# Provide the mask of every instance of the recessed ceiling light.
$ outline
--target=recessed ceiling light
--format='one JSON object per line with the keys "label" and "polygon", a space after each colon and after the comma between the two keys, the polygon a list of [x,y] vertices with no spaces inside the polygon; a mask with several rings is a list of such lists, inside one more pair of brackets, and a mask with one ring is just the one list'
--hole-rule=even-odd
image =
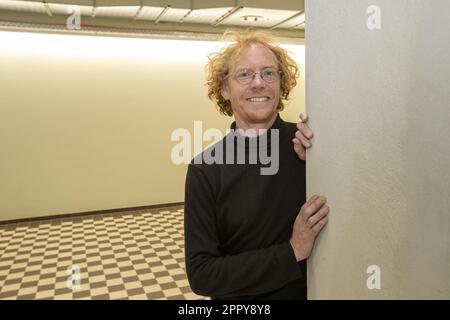
{"label": "recessed ceiling light", "polygon": [[241,16],[241,20],[248,22],[257,22],[265,19],[264,18],[264,17],[256,15],[243,15],[245,16]]}

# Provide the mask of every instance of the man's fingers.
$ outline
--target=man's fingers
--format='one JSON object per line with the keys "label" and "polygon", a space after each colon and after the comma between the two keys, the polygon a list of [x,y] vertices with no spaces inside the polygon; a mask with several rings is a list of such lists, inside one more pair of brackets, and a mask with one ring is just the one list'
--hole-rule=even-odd
{"label": "man's fingers", "polygon": [[305,113],[300,113],[300,119],[301,119],[297,125],[298,130],[295,133],[295,137],[293,138],[294,148],[295,151],[298,155],[301,160],[306,160],[306,149],[311,148],[312,144],[310,140],[313,136],[313,132],[306,123],[308,120],[308,115]]}
{"label": "man's fingers", "polygon": [[313,133],[311,129],[309,127],[307,123],[308,121],[308,117],[307,113],[301,113],[300,116],[301,121],[296,124],[297,128],[306,138],[311,139],[313,138]]}
{"label": "man's fingers", "polygon": [[321,208],[318,212],[314,214],[307,219],[307,225],[312,228],[315,225],[326,216],[329,214],[329,207],[326,205],[325,205],[321,207]]}
{"label": "man's fingers", "polygon": [[311,139],[313,137],[313,133],[308,124],[306,123],[308,122],[301,122],[301,121],[296,124],[297,129],[301,131],[307,138]]}
{"label": "man's fingers", "polygon": [[313,215],[323,206],[326,204],[326,199],[324,196],[320,196],[315,199],[308,205],[303,209],[304,213],[304,220],[305,222]]}
{"label": "man's fingers", "polygon": [[301,121],[305,123],[306,122],[308,121],[308,114],[306,112],[302,112],[301,114],[300,112],[300,117]]}
{"label": "man's fingers", "polygon": [[302,145],[300,141],[298,139],[294,138],[292,140],[294,144],[294,149],[295,151],[298,155],[301,160],[306,160],[306,153],[305,149]]}
{"label": "man's fingers", "polygon": [[312,131],[307,124],[301,123],[300,123],[296,125],[298,129],[306,138],[311,139],[313,138],[313,133]]}
{"label": "man's fingers", "polygon": [[314,194],[314,195],[310,197],[307,201],[302,207],[305,208],[311,205],[319,196],[318,194]]}
{"label": "man's fingers", "polygon": [[306,148],[310,148],[312,146],[309,140],[306,138],[304,136],[300,131],[296,131],[295,136],[296,139],[300,141],[302,145]]}
{"label": "man's fingers", "polygon": [[298,147],[302,148],[302,145],[300,140],[296,138],[293,138],[292,141],[294,143],[294,147]]}
{"label": "man's fingers", "polygon": [[317,235],[323,228],[327,223],[328,221],[328,216],[325,216],[310,229]]}

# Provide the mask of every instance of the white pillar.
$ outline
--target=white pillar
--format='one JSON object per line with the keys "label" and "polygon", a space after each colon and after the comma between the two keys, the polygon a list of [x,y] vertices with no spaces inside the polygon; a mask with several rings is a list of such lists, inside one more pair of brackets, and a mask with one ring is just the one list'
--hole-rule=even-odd
{"label": "white pillar", "polygon": [[[308,197],[315,193],[326,194],[331,210],[329,223],[316,242],[315,250],[308,262],[308,295],[310,299],[450,299],[450,0],[372,0],[306,0],[306,108],[310,116],[310,125],[315,133],[314,146],[307,156],[307,181]],[[378,266],[380,270],[380,289],[368,289],[367,282],[377,267],[367,270],[369,266]],[[377,287],[374,274],[369,282],[370,287]]]}

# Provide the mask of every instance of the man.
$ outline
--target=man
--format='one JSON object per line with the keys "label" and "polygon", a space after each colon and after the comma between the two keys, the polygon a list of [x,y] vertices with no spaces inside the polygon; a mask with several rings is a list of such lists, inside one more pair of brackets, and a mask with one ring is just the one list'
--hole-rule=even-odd
{"label": "man", "polygon": [[[312,250],[315,238],[327,222],[328,208],[325,197],[315,195],[306,202],[305,149],[311,146],[312,131],[306,125],[307,119],[304,115],[297,128],[295,124],[284,122],[277,113],[284,108],[283,101],[288,99],[290,90],[295,86],[298,68],[285,50],[273,44],[269,36],[257,32],[238,35],[236,42],[211,57],[208,66],[208,96],[217,103],[221,112],[236,119],[230,129],[239,131],[229,134],[219,143],[196,157],[188,167],[185,190],[185,247],[187,276],[194,293],[218,299],[306,299],[306,261]],[[240,163],[224,161],[245,155],[246,160],[260,156],[264,154],[279,158],[279,166],[269,174],[263,174],[264,163]],[[206,153],[222,161],[204,163]]]}

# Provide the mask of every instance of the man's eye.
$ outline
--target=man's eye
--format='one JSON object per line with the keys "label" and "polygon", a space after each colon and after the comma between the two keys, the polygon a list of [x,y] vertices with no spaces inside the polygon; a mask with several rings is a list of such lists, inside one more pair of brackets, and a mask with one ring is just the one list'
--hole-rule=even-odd
{"label": "man's eye", "polygon": [[275,72],[277,71],[273,70],[269,69],[271,70],[265,70],[263,71],[263,75],[268,76],[273,76],[277,73]]}
{"label": "man's eye", "polygon": [[247,78],[252,76],[252,73],[248,71],[241,71],[243,72],[238,72],[237,75],[238,78]]}

